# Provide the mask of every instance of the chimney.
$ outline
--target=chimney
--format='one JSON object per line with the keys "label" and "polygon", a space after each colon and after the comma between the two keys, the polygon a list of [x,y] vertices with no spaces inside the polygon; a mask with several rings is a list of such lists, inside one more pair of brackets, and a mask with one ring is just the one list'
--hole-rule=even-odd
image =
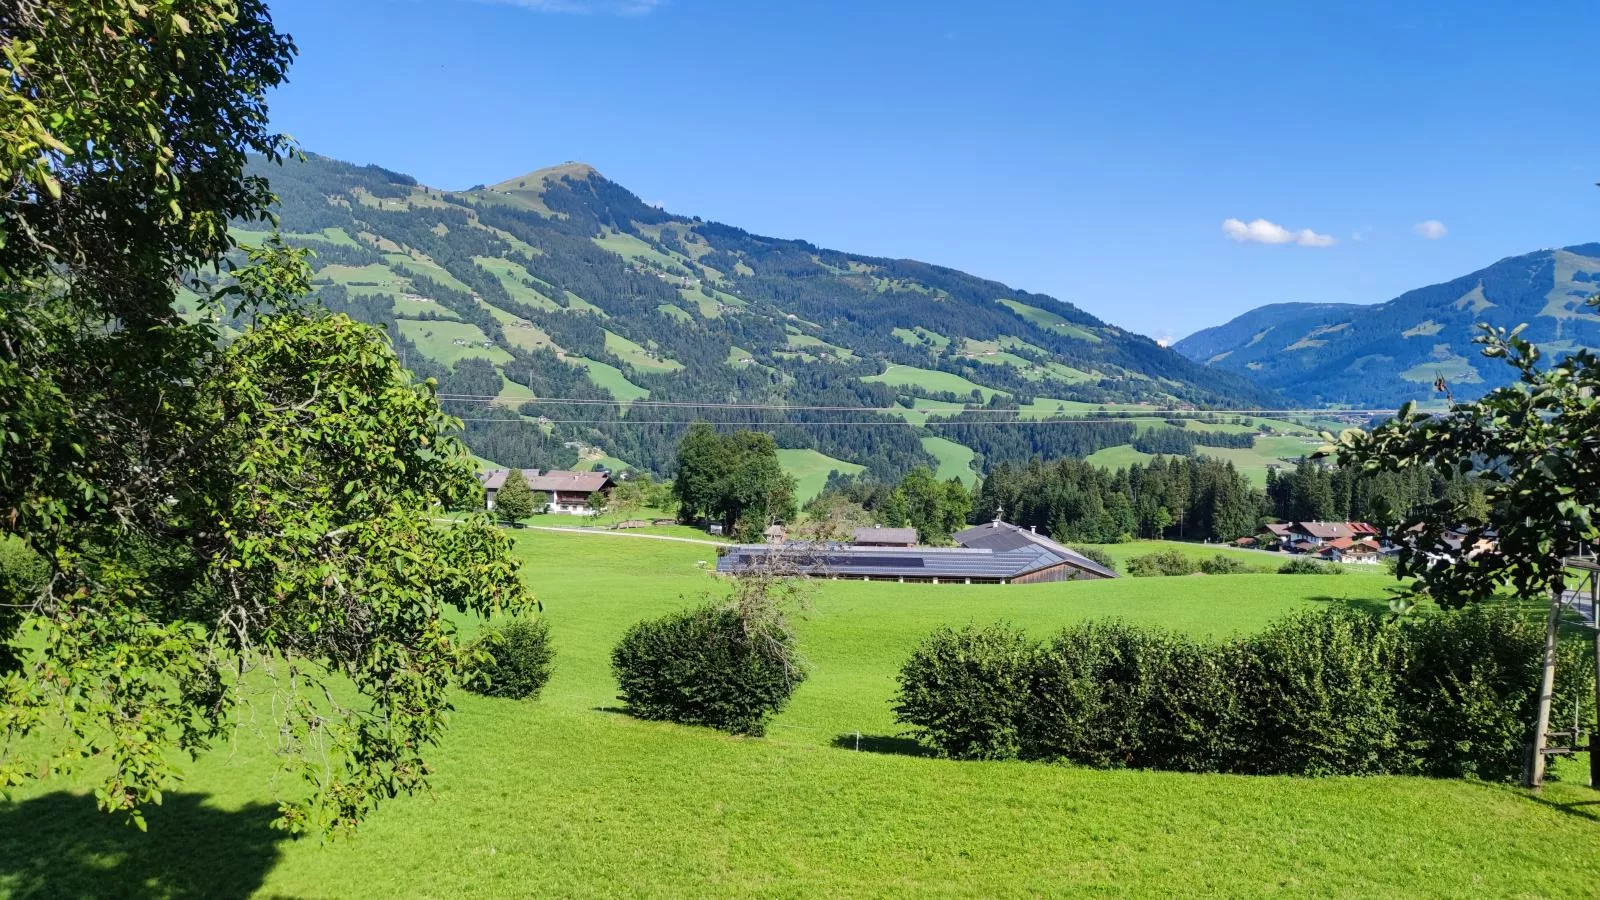
{"label": "chimney", "polygon": [[1030,532],[1036,534],[1037,530],[1036,526],[1030,526]]}

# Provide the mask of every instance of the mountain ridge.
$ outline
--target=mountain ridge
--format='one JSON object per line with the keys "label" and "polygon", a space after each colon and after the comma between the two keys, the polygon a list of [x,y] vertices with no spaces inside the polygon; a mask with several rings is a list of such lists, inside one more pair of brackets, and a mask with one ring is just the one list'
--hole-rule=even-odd
{"label": "mountain ridge", "polygon": [[[829,250],[803,240],[774,238],[652,207],[584,162],[569,162],[462,191],[440,190],[378,165],[358,166],[309,153],[304,161],[252,166],[278,194],[281,228],[290,242],[314,249],[314,285],[323,305],[387,327],[410,366],[453,394],[482,396],[516,415],[483,416],[481,407],[460,407],[474,450],[498,462],[538,467],[570,466],[586,453],[664,472],[683,415],[634,410],[637,399],[891,410],[886,413],[748,415],[697,407],[695,415],[768,427],[786,448],[810,449],[884,477],[950,454],[933,429],[919,405],[1000,405],[1037,417],[1063,416],[1113,402],[1168,406],[1269,406],[1281,398],[1238,374],[1212,370],[1068,303],[936,264]],[[1054,456],[1069,448],[1085,453],[1129,439],[1102,427],[1066,425],[1051,428],[993,427],[991,437],[966,439],[979,465],[997,454]],[[567,407],[549,397],[584,401]]]}
{"label": "mountain ridge", "polygon": [[[1296,309],[1282,303],[1261,307],[1180,341],[1177,348],[1214,368],[1237,372],[1280,390],[1302,403],[1372,405],[1436,397],[1431,385],[1442,378],[1456,398],[1470,398],[1511,380],[1510,369],[1482,357],[1474,342],[1480,322],[1508,329],[1526,323],[1524,336],[1557,357],[1581,348],[1600,348],[1600,316],[1582,304],[1600,288],[1600,241],[1509,256],[1455,279],[1417,288],[1379,304]],[[1252,330],[1261,323],[1270,323],[1269,330]]]}

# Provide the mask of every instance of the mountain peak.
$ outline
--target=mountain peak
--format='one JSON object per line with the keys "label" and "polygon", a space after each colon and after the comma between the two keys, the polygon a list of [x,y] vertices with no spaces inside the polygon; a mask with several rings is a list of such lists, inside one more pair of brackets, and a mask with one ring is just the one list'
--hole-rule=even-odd
{"label": "mountain peak", "polygon": [[570,161],[561,164],[540,169],[491,185],[489,189],[504,192],[530,191],[541,192],[547,182],[568,179],[579,181],[594,179],[605,180],[603,176],[593,167],[585,163],[577,161]]}

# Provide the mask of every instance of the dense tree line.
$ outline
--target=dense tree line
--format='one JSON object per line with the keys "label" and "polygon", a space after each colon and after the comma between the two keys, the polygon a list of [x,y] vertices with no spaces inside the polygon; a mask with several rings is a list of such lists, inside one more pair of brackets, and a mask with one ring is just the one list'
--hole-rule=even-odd
{"label": "dense tree line", "polygon": [[1389,526],[1410,513],[1447,498],[1459,504],[1465,516],[1483,519],[1488,511],[1482,486],[1475,479],[1451,478],[1448,473],[1433,466],[1421,466],[1393,471],[1371,473],[1307,460],[1290,470],[1273,470],[1268,473],[1265,493],[1266,515],[1285,521],[1365,521]]}
{"label": "dense tree line", "polygon": [[1201,446],[1248,449],[1253,446],[1255,434],[1204,430],[1193,430],[1181,427],[1160,426],[1144,430],[1135,436],[1132,443],[1135,450],[1152,454],[1191,455]]}
{"label": "dense tree line", "polygon": [[1048,533],[1060,540],[1080,542],[1115,542],[1136,537],[1229,540],[1255,532],[1265,499],[1229,462],[1208,458],[1169,457],[1114,472],[1080,460],[1063,459],[1048,463],[1034,460],[1022,465],[1003,463],[989,470],[977,493],[973,514],[979,519],[1001,512],[1006,520]]}

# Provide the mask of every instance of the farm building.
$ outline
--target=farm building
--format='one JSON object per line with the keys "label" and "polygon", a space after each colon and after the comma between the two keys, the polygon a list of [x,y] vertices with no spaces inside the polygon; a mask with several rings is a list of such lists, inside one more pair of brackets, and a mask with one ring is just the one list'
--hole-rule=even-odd
{"label": "farm building", "polygon": [[[523,469],[522,473],[532,491],[546,493],[550,498],[549,504],[543,512],[590,515],[589,499],[593,494],[607,494],[614,485],[608,471],[580,472],[556,470],[542,472],[537,469]],[[503,468],[480,474],[484,487],[486,508],[493,509],[496,493],[504,484],[509,472]]]}
{"label": "farm building", "polygon": [[905,547],[915,547],[918,542],[918,534],[916,528],[886,528],[876,525],[871,527],[855,528],[853,534],[855,546]]}
{"label": "farm building", "polygon": [[[1041,535],[998,521],[964,530],[955,536],[957,547],[939,548],[914,546],[909,546],[872,543],[790,543],[780,548],[772,545],[735,545],[717,560],[718,573],[736,575],[763,568],[778,574],[803,574],[818,577],[923,583],[1010,584],[1112,578],[1116,573]],[[895,529],[861,529],[868,532],[891,531]],[[867,537],[881,539],[883,535],[871,534]]]}

